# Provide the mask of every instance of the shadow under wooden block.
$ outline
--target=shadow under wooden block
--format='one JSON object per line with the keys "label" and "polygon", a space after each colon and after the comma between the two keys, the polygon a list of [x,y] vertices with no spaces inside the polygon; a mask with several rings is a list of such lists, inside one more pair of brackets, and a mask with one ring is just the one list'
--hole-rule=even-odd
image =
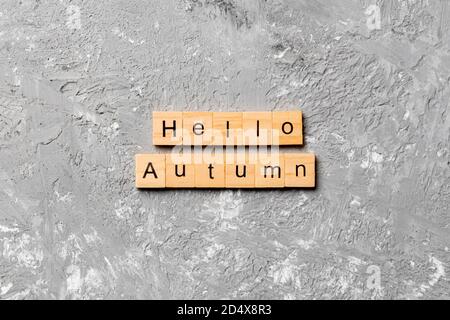
{"label": "shadow under wooden block", "polygon": [[277,154],[269,154],[265,155],[261,154],[258,158],[258,161],[255,168],[255,187],[260,188],[283,188],[285,184],[285,173],[284,158],[283,154],[275,153]]}
{"label": "shadow under wooden block", "polygon": [[285,173],[285,187],[315,187],[315,155],[306,153],[284,153]]}
{"label": "shadow under wooden block", "polygon": [[178,153],[167,153],[166,156],[166,188],[191,188],[195,187],[195,167],[192,159],[193,155],[190,153],[176,154]]}
{"label": "shadow under wooden block", "polygon": [[165,155],[161,154],[137,154],[135,157],[135,183],[137,188],[165,188]]}
{"label": "shadow under wooden block", "polygon": [[241,153],[237,152],[232,154],[227,153],[225,156],[225,175],[226,173],[225,182],[226,188],[255,188],[255,164],[249,161],[248,153]]}
{"label": "shadow under wooden block", "polygon": [[272,145],[272,112],[242,112],[242,119],[243,139],[245,145]]}
{"label": "shadow under wooden block", "polygon": [[195,188],[225,188],[225,166],[223,153],[214,155],[208,156],[205,155],[201,163],[195,163]]}
{"label": "shadow under wooden block", "polygon": [[213,139],[212,144],[217,146],[226,145],[243,145],[242,124],[242,112],[213,112]]}
{"label": "shadow under wooden block", "polygon": [[272,143],[278,145],[303,145],[303,129],[302,112],[298,111],[287,111],[285,112],[272,112],[272,126],[273,132],[272,139]]}
{"label": "shadow under wooden block", "polygon": [[183,136],[182,128],[183,130],[182,112],[158,112],[156,111],[152,113],[153,121],[153,130],[152,139],[154,145],[169,146],[178,145],[182,144]]}
{"label": "shadow under wooden block", "polygon": [[183,112],[183,145],[209,145],[212,143],[213,121],[212,112]]}

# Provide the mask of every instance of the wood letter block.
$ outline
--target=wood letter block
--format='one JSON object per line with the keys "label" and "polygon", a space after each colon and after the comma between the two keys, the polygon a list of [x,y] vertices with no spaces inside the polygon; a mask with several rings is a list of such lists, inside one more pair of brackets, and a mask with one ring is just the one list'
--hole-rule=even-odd
{"label": "wood letter block", "polygon": [[191,153],[184,153],[180,154],[174,153],[170,153],[166,155],[166,188],[191,188],[195,187],[195,166],[193,162],[192,155]]}
{"label": "wood letter block", "polygon": [[225,179],[226,187],[229,188],[255,188],[255,164],[250,163],[248,155],[249,154],[236,152],[232,154],[225,154],[225,171],[226,175]]}
{"label": "wood letter block", "polygon": [[204,157],[202,163],[195,163],[195,188],[225,188],[225,167],[224,158],[223,154],[212,157]]}
{"label": "wood letter block", "polygon": [[183,145],[210,145],[212,142],[212,133],[213,129],[212,116],[212,112],[183,112]]}
{"label": "wood letter block", "polygon": [[243,121],[243,137],[245,145],[271,145],[272,141],[272,112],[243,112],[242,117]]}
{"label": "wood letter block", "polygon": [[261,154],[258,158],[258,163],[256,164],[255,177],[255,187],[260,188],[283,188],[285,184],[285,173],[284,158],[283,154],[275,153],[273,154]]}
{"label": "wood letter block", "polygon": [[213,145],[243,145],[242,126],[242,112],[213,112],[213,126],[214,130],[213,135]]}
{"label": "wood letter block", "polygon": [[273,128],[273,135],[272,140],[273,144],[286,145],[302,145],[303,143],[302,112],[298,111],[288,111],[286,112],[272,112],[273,120],[272,124]]}
{"label": "wood letter block", "polygon": [[285,153],[284,155],[285,163],[285,187],[315,187],[315,154],[286,153]]}
{"label": "wood letter block", "polygon": [[182,119],[182,112],[153,112],[153,132],[152,136],[154,145],[177,145],[182,143],[182,130],[183,126]]}
{"label": "wood letter block", "polygon": [[165,155],[161,154],[137,154],[135,157],[135,171],[136,177],[135,183],[137,188],[165,188]]}

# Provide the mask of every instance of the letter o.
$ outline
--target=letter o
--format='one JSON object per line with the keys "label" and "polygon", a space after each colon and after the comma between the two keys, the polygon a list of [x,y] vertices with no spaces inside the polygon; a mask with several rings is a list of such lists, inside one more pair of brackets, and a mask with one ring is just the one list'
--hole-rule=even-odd
{"label": "letter o", "polygon": [[[293,124],[290,122],[284,122],[282,126],[282,132],[285,134],[290,134],[292,133],[294,128],[293,129]],[[290,127],[290,131],[288,132],[285,131],[285,126],[287,123]]]}

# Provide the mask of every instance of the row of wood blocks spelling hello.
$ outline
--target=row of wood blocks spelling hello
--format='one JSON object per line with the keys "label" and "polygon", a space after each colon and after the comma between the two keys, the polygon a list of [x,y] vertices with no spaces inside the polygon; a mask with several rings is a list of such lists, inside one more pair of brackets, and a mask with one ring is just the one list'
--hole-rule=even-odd
{"label": "row of wood blocks spelling hello", "polygon": [[315,154],[303,153],[271,153],[227,152],[219,154],[194,153],[178,153],[174,152],[166,154],[136,154],[136,188],[260,188],[315,187]]}
{"label": "row of wood blocks spelling hello", "polygon": [[213,145],[217,146],[226,145],[303,145],[303,139],[302,111],[285,111],[283,112],[153,112],[153,144],[162,146],[185,145]]}

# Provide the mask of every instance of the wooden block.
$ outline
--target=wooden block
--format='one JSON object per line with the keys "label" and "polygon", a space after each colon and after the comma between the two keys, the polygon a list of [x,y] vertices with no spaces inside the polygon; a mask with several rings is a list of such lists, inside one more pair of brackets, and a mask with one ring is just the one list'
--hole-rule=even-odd
{"label": "wooden block", "polygon": [[183,112],[183,145],[210,145],[212,142],[212,133],[213,129],[212,116],[212,112]]}
{"label": "wooden block", "polygon": [[135,157],[135,173],[136,177],[135,183],[137,188],[165,188],[165,155],[161,154],[137,154]]}
{"label": "wooden block", "polygon": [[261,154],[258,158],[258,162],[255,168],[255,187],[260,188],[283,188],[285,183],[285,175],[284,158],[283,154],[276,153],[272,154]]}
{"label": "wooden block", "polygon": [[182,112],[153,112],[153,132],[152,136],[154,145],[174,145],[181,144],[183,136],[182,131],[183,126],[182,119]]}
{"label": "wooden block", "polygon": [[303,143],[302,113],[303,112],[297,111],[289,111],[285,112],[273,112],[272,115],[273,119],[272,124],[273,133],[272,140],[272,144],[281,145],[302,145]]}
{"label": "wooden block", "polygon": [[242,112],[243,133],[244,141],[245,145],[271,145],[272,135],[272,112]]}
{"label": "wooden block", "polygon": [[315,154],[288,153],[284,153],[285,173],[285,187],[315,187]]}
{"label": "wooden block", "polygon": [[195,166],[192,159],[193,155],[189,153],[176,154],[178,153],[171,153],[166,155],[166,188],[191,188],[195,187]]}
{"label": "wooden block", "polygon": [[224,157],[223,152],[219,154],[210,156],[210,157],[205,156],[200,164],[198,163],[195,164],[195,188],[225,188],[225,168]]}
{"label": "wooden block", "polygon": [[231,153],[225,155],[225,174],[226,172],[225,183],[227,188],[255,188],[255,164],[250,163],[249,158],[247,153],[243,153],[235,152],[237,153],[229,154]]}
{"label": "wooden block", "polygon": [[242,126],[242,112],[214,112],[213,115],[213,145],[243,145]]}

